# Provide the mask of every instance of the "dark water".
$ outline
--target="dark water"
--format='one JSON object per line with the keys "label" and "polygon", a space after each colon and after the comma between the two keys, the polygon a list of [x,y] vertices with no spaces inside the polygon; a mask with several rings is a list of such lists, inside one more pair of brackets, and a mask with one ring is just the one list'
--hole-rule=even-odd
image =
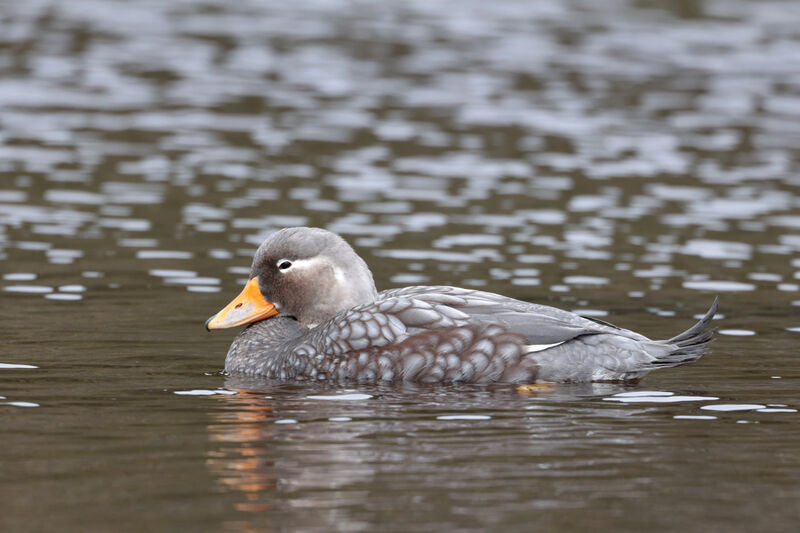
{"label": "dark water", "polygon": [[[0,421],[0,528],[4,531],[534,531],[795,531],[800,517],[800,362],[800,5],[796,2],[343,2],[36,2],[0,3]],[[560,385],[528,395],[509,387],[342,387],[248,381],[219,374],[233,332],[204,333],[202,322],[238,292],[256,245],[275,228],[303,224],[323,226],[342,234],[367,258],[380,288],[422,283],[476,287],[591,314],[658,338],[681,332],[720,293],[723,316],[713,353],[693,366],[654,373],[638,385]]]}

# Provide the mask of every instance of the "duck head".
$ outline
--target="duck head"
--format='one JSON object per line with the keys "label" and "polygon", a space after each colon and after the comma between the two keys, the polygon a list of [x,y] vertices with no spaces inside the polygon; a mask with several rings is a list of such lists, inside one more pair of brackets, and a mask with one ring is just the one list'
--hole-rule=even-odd
{"label": "duck head", "polygon": [[319,228],[298,227],[279,230],[264,241],[255,254],[251,268],[250,278],[241,293],[223,309],[206,322],[206,329],[220,329],[247,324],[279,314],[295,317],[303,326],[313,327],[346,309],[376,300],[377,294],[372,275],[366,264],[345,240],[333,233]]}

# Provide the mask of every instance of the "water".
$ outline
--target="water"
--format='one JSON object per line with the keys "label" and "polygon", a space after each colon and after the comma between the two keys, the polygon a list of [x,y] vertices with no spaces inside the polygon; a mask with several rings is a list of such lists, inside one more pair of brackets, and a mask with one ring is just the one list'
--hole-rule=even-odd
{"label": "water", "polygon": [[[610,530],[794,531],[799,515],[798,401],[800,320],[800,159],[800,6],[793,2],[439,2],[369,3],[326,0],[288,3],[18,2],[0,5],[0,385],[3,445],[0,451],[0,523],[3,531],[226,531],[589,530],[601,523]],[[508,386],[358,387],[261,382],[218,374],[233,332],[206,334],[202,323],[239,291],[255,247],[274,228],[303,224],[327,227],[344,235],[368,261],[380,288],[422,283],[475,287],[575,310],[660,338],[680,332],[721,294],[720,334],[711,355],[691,366],[654,373],[638,385],[558,385],[521,392]]]}

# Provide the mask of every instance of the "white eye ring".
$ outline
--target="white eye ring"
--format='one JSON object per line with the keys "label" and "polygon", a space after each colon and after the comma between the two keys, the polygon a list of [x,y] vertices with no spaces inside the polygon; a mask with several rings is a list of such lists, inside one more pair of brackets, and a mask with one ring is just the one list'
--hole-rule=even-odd
{"label": "white eye ring", "polygon": [[290,260],[284,259],[279,259],[276,264],[279,270],[283,271],[287,270],[292,266],[292,262]]}

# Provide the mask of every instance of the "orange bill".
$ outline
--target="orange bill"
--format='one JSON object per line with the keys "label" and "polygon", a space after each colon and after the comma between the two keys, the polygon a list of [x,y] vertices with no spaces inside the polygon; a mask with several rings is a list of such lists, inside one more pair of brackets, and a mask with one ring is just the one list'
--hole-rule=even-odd
{"label": "orange bill", "polygon": [[247,324],[276,315],[278,311],[273,304],[265,300],[259,289],[258,280],[256,276],[248,281],[241,293],[222,310],[207,320],[205,324],[206,330],[229,328]]}

